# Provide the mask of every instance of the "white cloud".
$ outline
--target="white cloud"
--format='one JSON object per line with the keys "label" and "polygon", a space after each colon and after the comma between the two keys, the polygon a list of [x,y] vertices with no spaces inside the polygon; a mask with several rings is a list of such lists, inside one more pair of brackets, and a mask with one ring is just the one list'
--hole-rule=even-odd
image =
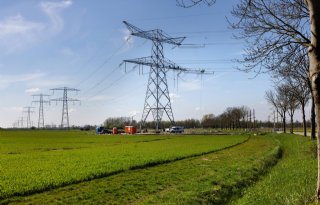
{"label": "white cloud", "polygon": [[169,95],[171,102],[175,102],[175,100],[181,98],[181,96],[175,93],[169,93]]}
{"label": "white cloud", "polygon": [[134,45],[134,41],[131,35],[131,32],[127,29],[121,29],[122,35],[122,37],[123,35],[122,40],[125,44],[125,45],[119,52],[119,53],[123,53],[128,51],[128,50],[132,49]]}
{"label": "white cloud", "polygon": [[28,45],[37,41],[39,38],[44,28],[44,24],[35,22],[29,21],[25,19],[19,14],[18,15],[9,17],[1,21],[0,22],[0,44],[1,44],[10,52],[19,49],[24,46]]}
{"label": "white cloud", "polygon": [[0,90],[2,87],[2,89],[7,87],[12,84],[24,82],[27,82],[32,81],[43,77],[46,75],[43,73],[32,73],[30,74],[12,75],[1,75],[0,73]]}
{"label": "white cloud", "polygon": [[25,92],[26,93],[33,93],[38,92],[42,89],[38,88],[28,88],[30,89],[26,89]]}
{"label": "white cloud", "polygon": [[16,112],[22,112],[23,111],[23,107],[20,107],[15,106],[11,107],[2,107],[0,108],[4,111],[6,111],[13,112],[11,111]]}
{"label": "white cloud", "polygon": [[135,110],[133,110],[129,112],[129,115],[132,117],[137,116],[135,115],[139,114],[139,111]]}
{"label": "white cloud", "polygon": [[129,44],[133,44],[133,39],[131,35],[131,33],[128,29],[124,29],[123,31],[122,29],[123,35],[123,41],[127,42]]}
{"label": "white cloud", "polygon": [[200,111],[201,109],[201,107],[195,107],[195,111]]}
{"label": "white cloud", "polygon": [[9,17],[4,20],[0,22],[0,37],[5,37],[10,35],[14,35],[19,34],[17,35],[23,34],[21,35],[31,32],[37,32],[41,31],[44,27],[45,26],[41,23],[33,22],[26,20],[19,14],[18,15]]}
{"label": "white cloud", "polygon": [[27,84],[28,87],[41,87],[42,89],[47,88],[51,88],[55,87],[68,85],[72,84],[72,83],[69,78],[70,77],[62,76],[47,76],[47,75],[40,78],[38,78],[31,81],[28,81]]}
{"label": "white cloud", "polygon": [[63,0],[65,1],[55,2],[43,2],[40,4],[42,11],[46,13],[48,16],[51,22],[49,29],[54,32],[59,32],[63,29],[64,25],[64,21],[60,14],[63,10],[71,6],[72,5],[72,1],[68,0]]}
{"label": "white cloud", "polygon": [[49,17],[49,21],[45,22],[41,22],[31,21],[19,14],[13,16],[9,16],[2,20],[0,18],[0,45],[6,52],[10,53],[40,42],[45,39],[50,37],[54,34],[61,32],[64,26],[64,21],[61,16],[61,12],[72,4],[72,1],[68,1],[64,1],[54,2],[42,2],[40,5],[41,10]]}

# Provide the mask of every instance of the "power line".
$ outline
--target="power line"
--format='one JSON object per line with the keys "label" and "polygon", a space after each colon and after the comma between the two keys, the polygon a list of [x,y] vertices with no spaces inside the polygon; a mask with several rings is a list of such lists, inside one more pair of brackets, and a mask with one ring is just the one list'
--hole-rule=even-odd
{"label": "power line", "polygon": [[121,44],[106,60],[92,72],[78,83],[76,86],[77,87],[84,83],[85,82],[89,79],[100,70],[102,69],[104,65],[105,65],[120,51],[127,42],[128,41],[131,39],[129,38]]}
{"label": "power line", "polygon": [[[77,72],[76,72],[78,76],[82,73],[85,67],[92,61],[96,58],[98,53],[103,49],[105,48],[101,47],[99,48],[95,51],[94,50],[94,55],[89,58],[88,60],[84,62],[80,69],[77,69]],[[114,30],[105,38],[108,39],[118,30]]]}
{"label": "power line", "polygon": [[[111,77],[111,76],[121,65],[121,64],[117,67],[116,67],[104,76],[103,76],[101,80],[96,83],[91,87],[87,89],[84,90],[83,94],[85,95],[90,91],[102,84],[104,82]],[[148,41],[146,40],[137,46],[134,47],[139,47],[143,45]],[[129,41],[129,39],[132,37],[128,37],[130,38],[127,38],[127,41]],[[117,53],[116,51],[115,53]]]}
{"label": "power line", "polygon": [[197,34],[212,33],[231,33],[235,31],[232,30],[227,29],[223,30],[212,30],[196,31],[189,31],[173,32],[168,33],[170,34]]}
{"label": "power line", "polygon": [[147,18],[133,19],[131,20],[144,21],[153,21],[158,20],[175,19],[183,18],[192,17],[205,16],[216,15],[220,13],[218,12],[214,12],[216,13],[210,13],[194,14],[189,15],[173,16],[167,16],[155,18]]}
{"label": "power line", "polygon": [[116,67],[108,73],[98,82],[91,87],[84,91],[83,94],[84,95],[98,86],[108,79],[118,68],[119,67]]}
{"label": "power line", "polygon": [[185,64],[189,63],[190,64],[205,63],[234,63],[233,60],[223,59],[217,60],[219,59],[215,60],[191,60],[187,59],[183,60],[182,59],[180,60],[176,60],[176,62]]}
{"label": "power line", "polygon": [[89,98],[97,97],[96,96],[102,93],[109,88],[111,88],[113,86],[123,78],[127,76],[125,75],[123,75],[113,81],[105,87],[102,89],[101,89],[97,92],[91,96],[86,98],[87,101]]}

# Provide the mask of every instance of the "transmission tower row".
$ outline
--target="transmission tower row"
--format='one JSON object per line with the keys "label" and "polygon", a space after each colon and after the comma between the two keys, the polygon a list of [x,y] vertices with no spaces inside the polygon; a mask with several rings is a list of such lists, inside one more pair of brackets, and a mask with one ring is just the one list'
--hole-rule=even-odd
{"label": "transmission tower row", "polygon": [[[68,97],[68,92],[73,91],[79,91],[78,89],[65,87],[59,87],[61,88],[56,88],[50,89],[53,93],[56,91],[63,91],[63,96],[60,98],[53,99],[49,99],[50,95],[44,94],[43,93],[37,94],[32,95],[33,98],[38,98],[37,100],[33,100],[32,103],[40,104],[39,105],[38,114],[38,128],[45,128],[44,105],[47,104],[51,105],[51,101],[58,103],[58,102],[62,102],[62,117],[60,127],[63,128],[69,129],[70,126],[69,121],[69,112],[68,108],[69,106],[69,102],[80,102],[80,100]],[[33,124],[31,120],[31,116],[34,112],[35,107],[27,106],[29,107],[24,107],[23,113],[27,113],[26,123],[26,127],[29,128],[33,126]],[[13,127],[19,128],[23,128],[25,120],[24,121],[23,115],[22,117],[17,120],[17,121],[13,123]]]}
{"label": "transmission tower row", "polygon": [[164,57],[163,44],[165,43],[170,44],[176,46],[180,46],[185,38],[186,37],[172,37],[167,34],[163,31],[159,29],[144,31],[125,21],[123,22],[131,33],[131,35],[151,40],[153,42],[151,56],[147,57],[138,58],[129,60],[124,60],[124,63],[132,63],[144,66],[149,66],[150,68],[149,76],[142,117],[141,122],[143,127],[146,121],[146,120],[151,112],[155,123],[155,125],[157,132],[160,128],[160,123],[165,112],[172,124],[174,124],[174,117],[172,109],[168,86],[167,79],[167,71],[175,71],[179,73],[191,73],[203,75],[204,74],[215,74],[212,72],[208,72],[203,69],[198,69],[198,70],[186,68],[181,67],[169,60]]}
{"label": "transmission tower row", "polygon": [[[167,79],[167,75],[168,71],[173,71],[178,73],[178,75],[182,73],[189,73],[203,75],[207,74],[210,75],[214,75],[213,71],[207,71],[204,69],[192,69],[179,66],[165,57],[164,54],[164,44],[169,44],[177,47],[183,45],[182,43],[185,39],[185,37],[171,37],[163,31],[159,29],[145,31],[136,27],[125,21],[123,22],[131,33],[131,35],[153,41],[152,42],[151,56],[127,60],[123,60],[124,64],[131,63],[141,66],[149,66],[150,68],[149,76],[142,115],[141,122],[141,126],[144,126],[149,115],[152,114],[157,132],[160,128],[160,123],[165,112],[172,124],[174,124],[174,114],[173,114]],[[61,128],[69,128],[69,102],[81,102],[77,99],[68,97],[68,92],[78,92],[79,89],[64,87],[50,89],[54,92],[57,91],[63,91],[63,97],[49,100],[45,100],[44,97],[48,97],[48,95],[41,94],[33,96],[40,99],[33,103],[39,103],[39,112],[38,127],[44,127],[44,119],[43,106],[51,101],[57,102],[62,102],[62,109]],[[31,108],[28,112],[27,122],[27,126],[30,126],[30,114],[32,113]],[[23,123],[23,119],[20,123]]]}

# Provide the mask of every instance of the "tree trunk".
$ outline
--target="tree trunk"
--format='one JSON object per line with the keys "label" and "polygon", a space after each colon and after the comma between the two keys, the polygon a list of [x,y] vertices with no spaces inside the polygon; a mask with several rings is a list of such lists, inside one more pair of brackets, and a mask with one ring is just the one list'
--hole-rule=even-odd
{"label": "tree trunk", "polygon": [[293,126],[294,128],[293,123],[293,115],[295,114],[291,113],[290,116],[290,120],[291,124],[290,133],[293,134]]}
{"label": "tree trunk", "polygon": [[311,107],[311,138],[312,140],[316,139],[316,119],[315,104],[313,94],[312,92],[311,100],[312,100],[311,104],[312,102]]}
{"label": "tree trunk", "polygon": [[301,103],[302,115],[303,125],[304,135],[306,138],[307,134],[306,122],[305,115],[305,104],[303,103]]}
{"label": "tree trunk", "polygon": [[320,0],[305,0],[308,6],[310,18],[311,40],[311,44],[308,49],[308,53],[310,62],[310,74],[312,85],[312,90],[314,98],[315,104],[316,115],[317,125],[317,144],[318,168],[317,195],[317,199],[320,200],[320,127],[319,129],[320,121]]}
{"label": "tree trunk", "polygon": [[286,117],[284,112],[283,119],[283,133],[286,133]]}
{"label": "tree trunk", "polygon": [[316,121],[315,108],[314,95],[313,97],[312,86],[311,80],[309,77],[308,81],[308,85],[311,93],[311,120],[310,118],[311,122],[311,140],[317,139],[316,138],[315,134],[316,132]]}

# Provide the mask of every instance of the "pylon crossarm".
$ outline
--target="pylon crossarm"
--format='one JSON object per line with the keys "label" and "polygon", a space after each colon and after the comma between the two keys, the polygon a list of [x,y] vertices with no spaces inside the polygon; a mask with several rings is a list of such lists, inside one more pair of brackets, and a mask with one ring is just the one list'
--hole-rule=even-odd
{"label": "pylon crossarm", "polygon": [[49,100],[51,101],[57,102],[60,101],[64,101],[65,100],[74,102],[78,102],[81,101],[76,99],[70,98],[65,99],[63,98],[58,98],[54,99]]}
{"label": "pylon crossarm", "polygon": [[125,21],[123,21],[123,22],[131,33],[131,35],[138,33],[143,33],[144,31],[129,23]]}
{"label": "pylon crossarm", "polygon": [[145,57],[133,59],[126,60],[122,61],[126,63],[131,63],[143,65],[148,66],[153,66],[154,64],[152,59],[151,56],[149,57]]}
{"label": "pylon crossarm", "polygon": [[55,98],[57,99],[52,99],[49,101],[54,101],[55,102],[59,101],[63,101],[63,98]]}
{"label": "pylon crossarm", "polygon": [[78,89],[66,87],[62,87],[58,88],[54,88],[49,90],[55,91],[56,90],[60,90],[65,91],[63,90],[72,91],[81,91]]}
{"label": "pylon crossarm", "polygon": [[177,38],[168,38],[162,41],[163,42],[170,44],[177,45],[175,46],[180,46],[186,37],[179,37]]}
{"label": "pylon crossarm", "polygon": [[151,30],[147,31],[142,30],[131,24],[125,21],[123,21],[123,22],[131,33],[131,35],[132,35],[143,38],[158,42],[162,42],[179,46],[185,38],[186,37],[178,37],[174,38],[163,32],[162,30],[158,29]]}
{"label": "pylon crossarm", "polygon": [[190,70],[184,71],[187,73],[194,74],[209,75],[214,75],[214,71],[207,71],[204,69],[200,69],[196,70]]}
{"label": "pylon crossarm", "polygon": [[155,64],[151,56],[147,57],[144,57],[140,58],[125,60],[123,61],[126,63],[131,63],[148,66],[153,67],[163,68],[169,70],[184,72],[192,74],[197,74],[212,75],[215,73],[212,71],[207,71],[204,69],[194,69],[186,68],[179,66],[168,59],[164,59],[161,63],[162,64]]}

